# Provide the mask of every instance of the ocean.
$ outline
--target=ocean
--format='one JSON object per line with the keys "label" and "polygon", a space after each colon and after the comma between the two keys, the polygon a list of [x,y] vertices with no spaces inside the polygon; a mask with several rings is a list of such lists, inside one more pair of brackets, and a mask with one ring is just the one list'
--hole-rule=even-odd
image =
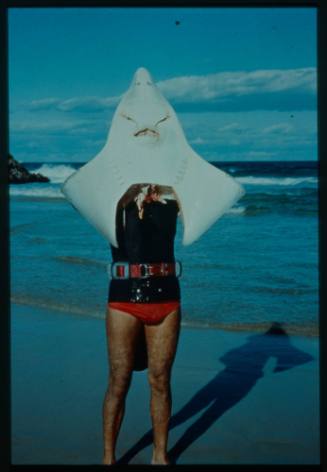
{"label": "ocean", "polygon": [[[182,322],[184,326],[238,330],[264,331],[274,322],[279,322],[288,333],[309,336],[319,336],[318,309],[318,188],[317,162],[309,161],[288,162],[222,162],[212,163],[231,175],[244,186],[246,194],[196,242],[186,248],[182,244],[182,224],[178,224],[175,246],[176,258],[183,263],[183,273],[180,279],[182,295]],[[60,191],[60,184],[84,163],[39,163],[23,163],[30,170],[50,177],[50,183],[10,185],[10,211],[11,301],[18,304],[41,307],[56,311],[66,311],[80,315],[104,318],[109,280],[106,267],[111,260],[109,244],[64,198]]]}

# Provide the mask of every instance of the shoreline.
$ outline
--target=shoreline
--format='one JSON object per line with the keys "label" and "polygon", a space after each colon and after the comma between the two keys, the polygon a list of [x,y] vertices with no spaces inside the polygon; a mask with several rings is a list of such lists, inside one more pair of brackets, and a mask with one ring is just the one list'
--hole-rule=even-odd
{"label": "shoreline", "polygon": [[[283,322],[275,321],[259,323],[251,323],[243,324],[239,323],[231,324],[213,322],[212,324],[204,323],[197,321],[192,321],[190,320],[184,321],[182,317],[182,326],[189,329],[210,330],[221,330],[229,332],[252,333],[259,333],[270,328],[274,323],[278,323],[286,331],[288,335],[309,338],[318,339],[320,338],[319,329],[319,325],[310,327],[296,326]],[[85,317],[95,319],[105,319],[105,304],[102,312],[98,312],[94,311],[91,315],[89,310],[77,307],[69,310],[67,306],[55,305],[50,305],[44,302],[35,303],[31,301],[19,299],[18,297],[12,296],[11,299],[11,306],[16,305],[32,307],[36,309],[42,309],[49,310],[53,312],[67,313],[68,315]]]}

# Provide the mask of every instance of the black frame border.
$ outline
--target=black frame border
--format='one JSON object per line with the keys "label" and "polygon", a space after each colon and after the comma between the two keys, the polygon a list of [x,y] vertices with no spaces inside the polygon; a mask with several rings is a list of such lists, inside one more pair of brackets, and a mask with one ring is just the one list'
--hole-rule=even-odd
{"label": "black frame border", "polygon": [[[28,469],[51,470],[63,469],[74,470],[78,467],[86,469],[106,466],[32,465],[11,465],[11,385],[10,362],[11,348],[10,271],[9,206],[9,193],[7,156],[9,151],[9,99],[8,56],[8,10],[15,8],[43,8],[152,7],[200,7],[219,7],[294,8],[305,7],[317,9],[318,96],[318,172],[319,180],[318,189],[319,211],[319,326],[320,340],[319,344],[320,404],[320,464],[306,465],[269,464],[241,465],[186,465],[168,466],[182,470],[198,470],[257,471],[261,470],[276,471],[327,471],[327,386],[326,382],[327,368],[327,305],[326,297],[327,285],[327,204],[327,131],[326,127],[327,117],[327,7],[323,0],[190,0],[77,0],[4,0],[0,5],[0,68],[1,73],[0,88],[0,239],[0,259],[1,263],[0,278],[1,323],[0,340],[1,351],[0,366],[0,385],[6,387],[1,389],[0,420],[2,427],[0,457],[0,464],[7,469],[28,470]],[[143,470],[153,466],[127,465],[134,470]],[[162,470],[162,466],[156,466],[156,470]]]}

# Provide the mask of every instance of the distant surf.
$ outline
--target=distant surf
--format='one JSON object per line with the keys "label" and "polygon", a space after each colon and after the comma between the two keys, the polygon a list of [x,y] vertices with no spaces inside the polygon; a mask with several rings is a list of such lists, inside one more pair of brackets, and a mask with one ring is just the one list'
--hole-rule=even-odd
{"label": "distant surf", "polygon": [[236,177],[236,180],[242,184],[255,185],[266,186],[273,185],[290,186],[294,186],[302,184],[317,184],[318,180],[316,177],[279,177],[281,178],[275,177],[259,177],[249,176],[247,177]]}
{"label": "distant surf", "polygon": [[[227,214],[238,216],[248,216],[257,210],[262,210],[263,201],[269,204],[270,209],[273,203],[289,203],[294,204],[294,209],[304,198],[313,197],[317,200],[317,195],[308,195],[307,189],[316,190],[318,182],[316,162],[287,162],[283,163],[269,162],[241,162],[227,163],[211,163],[232,174],[235,179],[244,186],[247,192],[240,205],[232,208]],[[61,184],[85,163],[25,163],[26,167],[33,172],[39,172],[51,179],[49,184],[41,183],[14,185],[10,185],[10,196],[17,198],[45,201],[53,199],[64,201],[64,197],[60,190]],[[290,191],[299,201],[289,202]],[[255,202],[247,201],[247,206],[242,203],[250,197],[254,198]],[[278,202],[273,192],[280,190]],[[293,193],[294,190],[304,191],[303,195]],[[256,201],[261,204],[256,209]],[[271,191],[274,196],[271,198]],[[285,198],[285,202],[280,201]],[[258,202],[259,197],[262,201]],[[306,209],[307,205],[304,201]]]}

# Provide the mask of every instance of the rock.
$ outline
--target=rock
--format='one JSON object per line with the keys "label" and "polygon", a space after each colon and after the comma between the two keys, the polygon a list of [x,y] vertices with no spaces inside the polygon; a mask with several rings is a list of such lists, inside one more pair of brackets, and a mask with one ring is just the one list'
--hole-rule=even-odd
{"label": "rock", "polygon": [[50,180],[49,178],[39,173],[32,173],[27,170],[24,166],[17,161],[9,153],[8,160],[9,183],[19,184],[21,183],[44,182],[49,182]]}

